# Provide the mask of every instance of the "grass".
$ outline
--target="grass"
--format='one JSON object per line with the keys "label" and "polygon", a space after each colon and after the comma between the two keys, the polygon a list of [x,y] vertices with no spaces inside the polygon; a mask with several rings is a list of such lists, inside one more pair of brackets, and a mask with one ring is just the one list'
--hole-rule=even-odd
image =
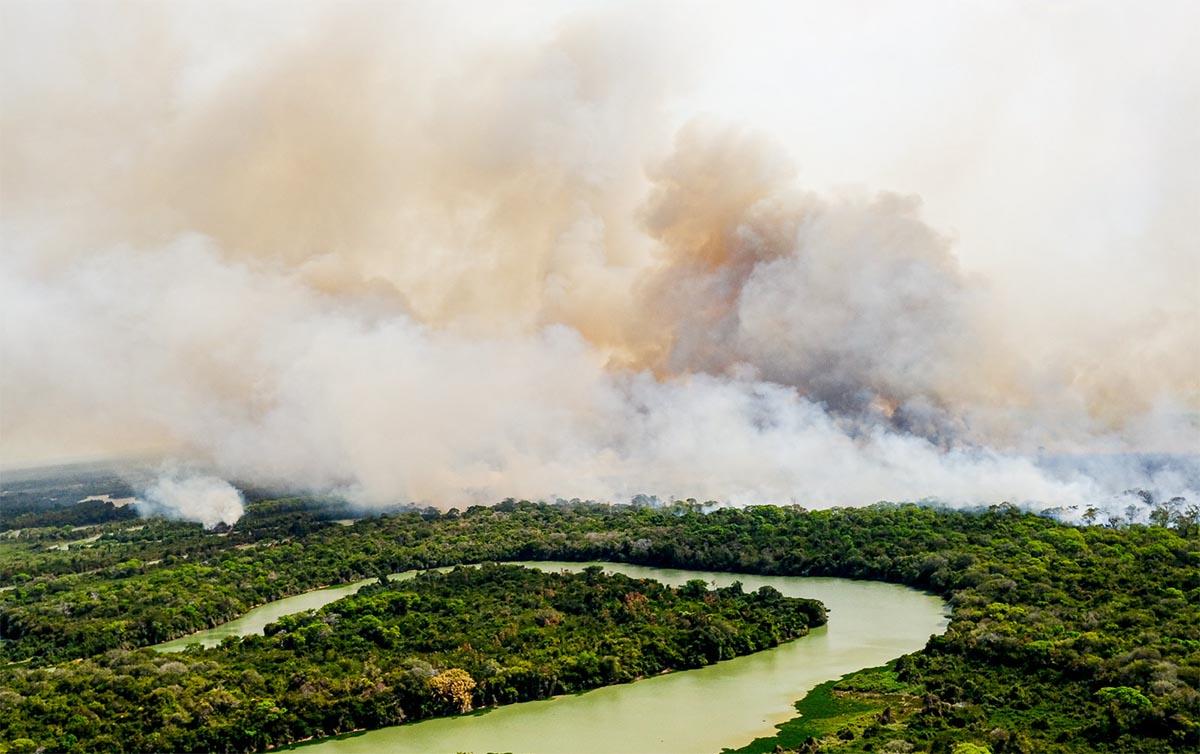
{"label": "grass", "polygon": [[902,720],[920,706],[920,689],[901,682],[896,675],[893,662],[881,667],[865,669],[817,686],[795,704],[798,716],[777,726],[777,735],[757,739],[741,749],[726,750],[726,754],[771,754],[780,750],[803,751],[817,741],[823,748],[846,747],[847,752],[854,750],[853,743],[867,727],[880,726],[901,732],[904,727]]}

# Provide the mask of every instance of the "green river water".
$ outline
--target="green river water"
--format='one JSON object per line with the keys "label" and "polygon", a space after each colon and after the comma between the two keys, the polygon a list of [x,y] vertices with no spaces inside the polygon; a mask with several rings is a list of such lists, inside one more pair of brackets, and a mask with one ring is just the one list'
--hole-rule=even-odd
{"label": "green river water", "polygon": [[[829,611],[829,623],[805,637],[773,649],[695,670],[673,673],[575,695],[510,705],[452,718],[442,718],[307,743],[294,748],[303,754],[418,754],[510,752],[517,754],[714,754],[727,747],[739,747],[758,737],[772,734],[775,725],[795,716],[793,704],[815,685],[862,668],[875,666],[924,646],[931,635],[940,634],[948,623],[948,607],[937,597],[897,585],[832,578],[781,577],[656,568],[600,562],[607,570],[678,586],[695,577],[723,587],[739,579],[748,591],[770,584],[785,595],[820,599]],[[178,650],[197,640],[209,647],[229,635],[260,634],[266,624],[286,614],[319,607],[354,592],[374,578],[351,584],[307,593],[262,606],[223,626],[159,646],[164,651]],[[580,571],[587,563],[530,562],[517,564],[544,569]]]}
{"label": "green river water", "polygon": [[[165,652],[183,651],[190,644],[199,643],[206,647],[215,647],[227,636],[243,636],[263,633],[266,626],[284,616],[308,610],[315,610],[341,598],[352,595],[368,584],[376,582],[378,578],[373,577],[348,584],[318,589],[272,602],[249,611],[239,618],[209,629],[154,646],[153,648]],[[393,580],[404,580],[412,578],[419,571],[409,571],[389,576]],[[444,568],[436,570],[446,571],[450,569]]]}

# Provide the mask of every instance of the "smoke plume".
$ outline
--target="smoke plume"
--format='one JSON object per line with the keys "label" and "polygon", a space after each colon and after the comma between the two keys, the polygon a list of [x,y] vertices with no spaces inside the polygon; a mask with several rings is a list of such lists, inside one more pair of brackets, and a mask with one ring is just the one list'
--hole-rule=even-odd
{"label": "smoke plume", "polygon": [[[489,24],[460,8],[163,5],[73,4],[48,14],[41,3],[4,5],[0,299],[0,459],[8,467],[68,458],[151,454],[205,467],[218,476],[165,474],[141,496],[148,507],[209,525],[238,518],[242,499],[222,478],[344,495],[366,506],[410,501],[445,506],[515,497],[625,499],[641,493],[747,504],[859,505],[882,499],[1123,509],[1129,489],[1195,499],[1200,488],[1200,288],[1193,251],[1181,253],[1175,221],[1164,208],[1143,238],[1144,266],[1174,274],[1128,276],[1125,296],[1095,282],[1104,310],[1052,308],[1052,298],[1020,299],[1046,281],[1010,286],[996,254],[963,261],[970,236],[937,228],[914,193],[807,185],[796,146],[704,104],[706,64],[689,40],[717,32],[664,6],[649,13],[541,10]],[[1039,199],[1035,190],[983,198],[994,212]],[[1180,202],[1198,199],[1200,189],[1164,168]],[[1093,264],[1104,265],[1108,247],[1096,242]]]}
{"label": "smoke plume", "polygon": [[211,476],[175,473],[160,475],[137,501],[138,511],[144,515],[158,515],[198,522],[211,529],[221,523],[232,524],[240,518],[244,510],[242,495],[226,481]]}

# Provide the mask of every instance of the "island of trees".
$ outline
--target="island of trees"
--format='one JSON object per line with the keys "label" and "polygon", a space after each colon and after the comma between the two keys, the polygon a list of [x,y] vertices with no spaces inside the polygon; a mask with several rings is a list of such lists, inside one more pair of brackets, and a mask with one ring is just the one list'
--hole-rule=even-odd
{"label": "island of trees", "polygon": [[[152,654],[141,647],[216,625],[267,601],[321,586],[413,569],[508,560],[613,560],[647,565],[766,574],[840,576],[900,583],[937,592],[953,605],[949,629],[916,654],[821,690],[825,711],[748,750],[982,752],[1179,752],[1200,747],[1200,532],[1194,512],[1166,511],[1151,524],[1070,526],[1005,505],[971,513],[905,505],[815,511],[771,506],[704,512],[690,501],[660,507],[512,502],[466,510],[397,512],[338,526],[315,501],[261,499],[232,530],[213,532],[175,521],[109,522],[80,530],[33,526],[0,541],[0,742],[55,751],[115,750],[84,735],[105,712],[87,706],[101,688],[122,695],[160,694],[159,717],[128,722],[140,737],[119,742],[127,748],[172,748],[151,736],[170,725],[204,736],[193,709],[170,701],[223,684],[221,715],[244,721],[244,737],[195,738],[198,746],[248,751],[274,741],[461,710],[466,688],[477,706],[629,679],[667,668],[684,668],[779,642],[820,621],[815,606],[795,606],[772,595],[660,589],[594,573],[573,577],[534,574],[496,567],[374,587],[316,613],[283,619],[266,636],[176,656]],[[580,614],[541,587],[524,589],[546,603],[515,604],[513,643],[496,647],[493,634],[513,630],[459,600],[505,594],[522,580],[562,579],[585,608]],[[457,637],[451,647],[408,638],[412,621],[450,621],[437,630]],[[670,630],[659,636],[628,620],[635,592]],[[379,710],[368,701],[375,687],[424,694]],[[678,622],[684,613],[709,615],[710,624]],[[446,614],[411,607],[441,603],[453,604]],[[587,634],[616,644],[575,642]],[[100,533],[93,541],[56,548]]]}
{"label": "island of trees", "polygon": [[48,667],[22,668],[5,674],[4,738],[48,751],[255,751],[274,745],[468,711],[477,707],[546,698],[673,670],[694,668],[787,642],[826,622],[819,602],[785,597],[769,586],[747,594],[737,585],[712,591],[700,580],[675,589],[590,568],[578,574],[549,573],[513,566],[489,565],[422,574],[413,580],[369,586],[318,611],[290,615],[267,627],[266,635],[227,639],[219,648],[204,650],[197,645],[180,654],[114,649],[94,657]]}

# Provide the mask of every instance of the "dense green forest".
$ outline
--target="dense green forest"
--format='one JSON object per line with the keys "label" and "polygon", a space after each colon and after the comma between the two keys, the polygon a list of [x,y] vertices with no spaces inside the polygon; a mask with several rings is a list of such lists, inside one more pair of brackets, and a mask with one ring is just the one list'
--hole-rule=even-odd
{"label": "dense green forest", "polygon": [[795,639],[826,620],[820,603],[785,597],[768,586],[748,595],[738,586],[710,591],[700,580],[675,589],[590,568],[574,576],[496,565],[422,574],[412,581],[377,584],[315,612],[292,615],[268,627],[267,635],[225,640],[220,648],[165,655],[149,650],[113,650],[95,657],[50,668],[20,668],[6,672],[0,738],[49,751],[253,751],[277,744],[467,711],[476,707],[530,700],[628,681],[669,670],[695,668]]}
{"label": "dense green forest", "polygon": [[893,665],[895,703],[869,724],[845,726],[831,734],[778,742],[794,748],[857,751],[904,750],[949,752],[969,744],[1002,752],[1175,752],[1200,745],[1200,536],[1194,515],[1158,518],[1161,525],[1069,526],[1004,505],[974,514],[907,505],[816,511],[769,506],[704,512],[692,502],[654,507],[514,502],[445,513],[414,511],[366,519],[346,527],[324,520],[306,500],[257,501],[232,531],[210,532],[182,523],[146,522],[146,528],[128,532],[128,522],[108,523],[75,535],[104,534],[84,547],[51,551],[62,540],[59,529],[31,529],[0,544],[0,603],[0,619],[5,667],[0,686],[17,688],[17,678],[41,666],[143,646],[221,623],[262,602],[324,585],[415,568],[500,560],[615,560],[650,565],[769,574],[839,576],[890,581],[935,591],[950,601],[954,613],[947,633]]}

